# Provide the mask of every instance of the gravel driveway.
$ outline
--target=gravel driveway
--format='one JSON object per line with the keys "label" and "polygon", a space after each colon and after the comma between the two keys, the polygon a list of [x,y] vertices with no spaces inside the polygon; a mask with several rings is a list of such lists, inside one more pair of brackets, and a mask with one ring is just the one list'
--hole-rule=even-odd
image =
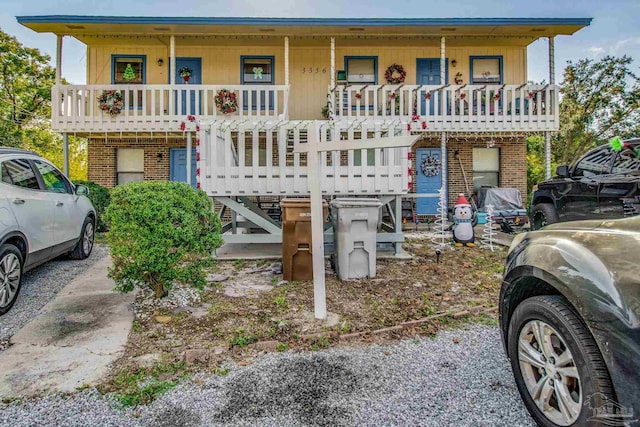
{"label": "gravel driveway", "polygon": [[535,426],[519,399],[508,363],[503,354],[497,327],[474,325],[466,329],[441,332],[437,338],[405,341],[393,346],[373,346],[355,349],[333,349],[325,352],[297,354],[292,352],[268,354],[250,366],[233,368],[227,377],[207,377],[197,381],[190,380],[172,390],[151,405],[137,409],[120,410],[114,402],[89,389],[68,397],[56,396],[25,403],[16,403],[0,408],[0,426],[64,425],[139,426],[352,426]]}
{"label": "gravel driveway", "polygon": [[4,350],[10,337],[37,315],[44,305],[54,298],[61,289],[77,276],[81,274],[91,265],[108,254],[109,250],[107,245],[95,245],[91,256],[85,260],[78,261],[65,259],[56,259],[28,272],[24,276],[18,298],[11,310],[0,318],[0,351]]}

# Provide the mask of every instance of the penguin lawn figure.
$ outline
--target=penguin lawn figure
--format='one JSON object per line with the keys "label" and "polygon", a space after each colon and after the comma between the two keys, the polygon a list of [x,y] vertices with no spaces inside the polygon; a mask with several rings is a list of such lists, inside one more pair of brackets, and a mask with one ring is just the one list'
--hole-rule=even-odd
{"label": "penguin lawn figure", "polygon": [[460,194],[458,199],[454,207],[454,215],[453,238],[455,242],[455,246],[460,247],[465,245],[469,247],[475,246],[474,241],[475,240],[472,219],[472,210],[469,203],[463,194]]}

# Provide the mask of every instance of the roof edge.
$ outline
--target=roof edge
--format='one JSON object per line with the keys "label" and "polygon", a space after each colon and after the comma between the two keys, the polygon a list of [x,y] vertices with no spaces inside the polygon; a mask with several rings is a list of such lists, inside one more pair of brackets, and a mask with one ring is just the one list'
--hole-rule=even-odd
{"label": "roof edge", "polygon": [[74,24],[108,23],[113,24],[164,24],[187,25],[265,25],[288,26],[310,25],[333,26],[421,26],[445,26],[460,25],[464,26],[537,25],[568,25],[589,26],[593,18],[271,18],[249,17],[178,17],[114,16],[62,15],[37,15],[35,16],[16,16],[17,22],[21,24],[51,23]]}

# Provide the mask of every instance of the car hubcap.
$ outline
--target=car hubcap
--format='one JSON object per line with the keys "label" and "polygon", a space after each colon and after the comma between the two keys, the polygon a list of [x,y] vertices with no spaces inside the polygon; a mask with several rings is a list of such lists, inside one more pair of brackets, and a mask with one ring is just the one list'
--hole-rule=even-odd
{"label": "car hubcap", "polygon": [[88,255],[90,252],[92,248],[94,237],[94,232],[93,225],[91,222],[86,225],[85,230],[83,237],[83,249],[85,254]]}
{"label": "car hubcap", "polygon": [[543,227],[547,225],[547,221],[545,215],[542,213],[538,212],[535,216],[535,224],[538,229]]}
{"label": "car hubcap", "polygon": [[4,308],[10,304],[15,296],[19,287],[21,270],[20,272],[20,265],[17,255],[10,253],[4,256],[0,261],[0,307]]}
{"label": "car hubcap", "polygon": [[537,320],[532,320],[525,324],[519,335],[518,361],[528,392],[541,412],[551,421],[557,425],[566,426],[573,424],[578,418],[582,405],[582,392],[580,379],[574,359],[564,340],[557,331],[545,322]]}

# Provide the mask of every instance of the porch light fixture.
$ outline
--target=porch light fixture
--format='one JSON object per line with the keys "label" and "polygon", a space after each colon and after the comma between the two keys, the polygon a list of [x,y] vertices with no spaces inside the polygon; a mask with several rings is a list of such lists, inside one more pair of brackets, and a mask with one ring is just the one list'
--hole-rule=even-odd
{"label": "porch light fixture", "polygon": [[162,58],[158,58],[157,61],[157,65],[161,67],[163,65],[164,61]]}
{"label": "porch light fixture", "polygon": [[454,67],[458,66],[457,65],[457,60],[453,59],[451,62],[451,66]]}

